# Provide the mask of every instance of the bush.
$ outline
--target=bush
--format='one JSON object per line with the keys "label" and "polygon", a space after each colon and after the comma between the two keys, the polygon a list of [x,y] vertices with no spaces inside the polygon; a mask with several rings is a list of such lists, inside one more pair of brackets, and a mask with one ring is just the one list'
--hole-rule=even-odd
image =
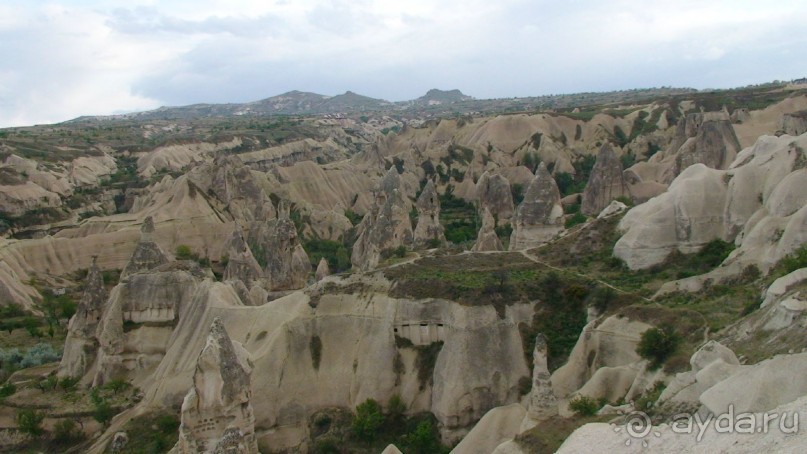
{"label": "bush", "polygon": [[717,239],[706,244],[697,254],[697,258],[698,262],[710,268],[718,267],[728,256],[734,248],[734,244]]}
{"label": "bush", "polygon": [[418,424],[414,431],[404,437],[404,442],[407,448],[406,453],[423,454],[430,454],[439,453],[443,450],[440,444],[439,437],[434,425],[431,421],[426,420]]}
{"label": "bush", "polygon": [[71,391],[75,390],[76,386],[79,381],[79,377],[63,377],[58,383],[61,388],[65,391]]}
{"label": "bush", "polygon": [[16,386],[12,383],[8,382],[0,386],[0,399],[13,395],[17,390]]}
{"label": "bush", "polygon": [[783,267],[786,274],[788,274],[799,269],[807,267],[807,245],[802,245],[801,247],[785,257],[780,262],[781,266]]}
{"label": "bush", "polygon": [[577,415],[582,417],[595,415],[600,408],[599,403],[594,399],[590,397],[581,395],[573,399],[569,403],[570,409],[574,411]]}
{"label": "bush", "polygon": [[55,424],[53,434],[53,439],[58,443],[69,443],[84,439],[84,434],[79,429],[77,424],[72,419],[64,419]]}
{"label": "bush", "polygon": [[98,398],[94,400],[94,409],[92,413],[93,418],[104,426],[106,426],[109,422],[115,415],[115,411],[106,399],[102,398]]}
{"label": "bush", "polygon": [[349,270],[351,267],[350,252],[342,242],[323,239],[312,238],[303,241],[303,246],[310,259],[312,266],[317,266],[321,258],[325,258],[331,271],[335,273]]}
{"label": "bush", "polygon": [[181,260],[194,260],[195,258],[190,246],[182,244],[176,247],[175,253],[176,259]]}
{"label": "bush", "polygon": [[44,419],[44,414],[31,409],[24,409],[17,412],[16,416],[16,420],[19,430],[24,433],[34,437],[40,436],[44,431],[42,427],[42,422]]}
{"label": "bush", "polygon": [[403,420],[405,413],[407,409],[406,405],[403,400],[399,394],[394,394],[389,400],[387,406],[387,412],[389,420],[395,423],[398,423]]}
{"label": "bush", "polygon": [[132,386],[127,382],[121,379],[116,379],[108,382],[103,385],[104,389],[111,390],[114,394],[118,394],[119,392],[124,390]]}
{"label": "bush", "polygon": [[61,358],[61,354],[54,349],[52,345],[44,343],[39,343],[30,348],[24,355],[19,363],[19,367],[24,368],[34,367],[40,365],[57,361]]}
{"label": "bush", "polygon": [[664,363],[668,357],[676,351],[680,342],[680,338],[671,326],[666,325],[661,328],[651,328],[642,333],[640,342],[636,351],[641,357],[650,361],[650,370],[656,369]]}
{"label": "bush", "polygon": [[570,217],[565,221],[565,228],[569,229],[574,226],[580,224],[585,223],[587,220],[586,216],[579,212],[576,212]]}
{"label": "bush", "polygon": [[353,433],[360,441],[371,442],[375,440],[381,427],[384,422],[384,418],[381,407],[378,402],[373,399],[369,399],[356,407],[356,414],[352,423],[352,429]]}

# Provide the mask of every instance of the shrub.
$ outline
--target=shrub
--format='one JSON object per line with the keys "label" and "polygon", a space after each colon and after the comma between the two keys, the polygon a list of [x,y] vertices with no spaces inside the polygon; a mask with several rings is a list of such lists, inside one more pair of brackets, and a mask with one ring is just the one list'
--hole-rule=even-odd
{"label": "shrub", "polygon": [[103,385],[104,389],[111,390],[114,394],[118,394],[120,392],[132,386],[129,383],[121,379],[116,379],[108,382]]}
{"label": "shrub", "polygon": [[59,380],[59,385],[63,390],[68,391],[74,391],[79,380],[79,377],[65,377]]}
{"label": "shrub", "polygon": [[39,343],[30,348],[23,356],[19,364],[20,368],[26,368],[33,367],[48,363],[54,362],[60,359],[61,354],[54,349],[52,345],[44,343]]}
{"label": "shrub", "polygon": [[72,419],[64,419],[55,424],[53,434],[53,439],[58,443],[68,443],[80,440],[84,438],[84,434],[79,429],[77,424]]}
{"label": "shrub", "polygon": [[352,430],[354,434],[360,441],[371,442],[376,439],[379,430],[384,421],[381,406],[373,399],[368,399],[356,407],[356,414],[352,423]]}
{"label": "shrub", "polygon": [[591,416],[595,415],[600,408],[601,408],[596,400],[590,397],[581,395],[571,400],[569,404],[570,409],[574,411],[578,416]]}
{"label": "shrub", "polygon": [[650,361],[650,370],[656,369],[664,363],[668,357],[676,351],[680,342],[680,338],[671,326],[666,325],[660,328],[651,328],[642,333],[640,342],[636,351],[641,357]]}
{"label": "shrub", "polygon": [[429,454],[440,453],[442,449],[436,429],[431,421],[426,420],[419,423],[414,431],[404,437],[404,442],[408,449],[405,451],[408,453],[421,454]]}
{"label": "shrub", "polygon": [[181,244],[176,247],[175,255],[178,260],[191,260],[195,259],[194,255],[191,249],[188,245]]}
{"label": "shrub", "polygon": [[387,406],[387,412],[389,420],[396,422],[401,422],[407,409],[406,405],[403,400],[399,394],[394,394],[389,400]]}
{"label": "shrub", "polygon": [[8,382],[0,386],[0,399],[11,396],[12,395],[16,392],[17,388],[16,387],[13,383]]}
{"label": "shrub", "polygon": [[734,244],[717,239],[706,244],[696,255],[698,262],[710,268],[718,267],[728,256],[734,248]]}
{"label": "shrub", "polygon": [[576,212],[570,217],[565,221],[565,228],[569,229],[574,226],[580,224],[585,223],[587,220],[586,216],[579,212]]}
{"label": "shrub", "polygon": [[24,433],[34,437],[38,437],[43,433],[42,422],[44,418],[44,414],[34,410],[24,409],[17,412],[16,416],[16,420],[19,430]]}
{"label": "shrub", "polygon": [[109,423],[109,421],[113,418],[115,414],[114,410],[107,400],[103,398],[98,398],[94,400],[94,409],[92,413],[93,418],[98,422],[105,426]]}
{"label": "shrub", "polygon": [[785,257],[780,262],[780,263],[786,273],[788,274],[801,268],[807,267],[807,245],[802,245],[801,247]]}
{"label": "shrub", "polygon": [[351,266],[350,255],[350,251],[341,242],[324,239],[311,238],[303,241],[303,246],[310,259],[312,266],[317,266],[321,258],[325,258],[331,271],[335,273],[349,270]]}

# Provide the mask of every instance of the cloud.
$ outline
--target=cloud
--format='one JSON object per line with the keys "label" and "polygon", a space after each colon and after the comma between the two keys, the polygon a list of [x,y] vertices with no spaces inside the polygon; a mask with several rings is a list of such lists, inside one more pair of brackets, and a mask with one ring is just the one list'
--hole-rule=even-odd
{"label": "cloud", "polygon": [[458,88],[477,97],[504,97],[656,86],[724,87],[806,75],[803,53],[807,38],[801,19],[807,16],[807,5],[798,1],[778,1],[775,5],[756,1],[702,1],[656,2],[572,0],[566,2],[518,0],[486,1],[481,0],[339,1],[178,0],[170,2],[131,0],[125,9],[113,1],[32,1],[12,0],[0,5],[0,114],[0,126],[60,121],[86,114],[103,114],[201,102],[238,102],[254,100],[297,88],[332,95],[348,90],[392,100],[415,98],[430,88]]}

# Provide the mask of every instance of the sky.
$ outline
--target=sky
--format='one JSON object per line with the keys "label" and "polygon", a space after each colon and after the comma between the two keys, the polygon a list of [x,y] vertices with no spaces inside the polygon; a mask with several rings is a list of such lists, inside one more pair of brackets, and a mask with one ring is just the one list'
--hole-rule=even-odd
{"label": "sky", "polygon": [[197,103],[249,102],[297,89],[331,96],[349,91],[392,101],[418,98],[431,88],[457,89],[477,98],[496,98],[667,86],[702,88],[726,88],[807,76],[807,1],[680,0],[675,2],[623,0],[405,0],[127,0],[1,0],[0,5],[0,128],[59,122],[83,115],[106,115]]}

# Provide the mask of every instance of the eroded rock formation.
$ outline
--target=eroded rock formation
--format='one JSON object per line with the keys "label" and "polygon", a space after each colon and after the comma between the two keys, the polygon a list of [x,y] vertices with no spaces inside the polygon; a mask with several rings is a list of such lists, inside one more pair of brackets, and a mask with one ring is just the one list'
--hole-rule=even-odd
{"label": "eroded rock formation", "polygon": [[[645,268],[661,263],[674,249],[684,253],[696,252],[705,244],[715,239],[734,241],[738,247],[725,262],[720,272],[739,273],[747,266],[752,264],[764,271],[807,240],[807,189],[807,171],[804,167],[807,160],[807,134],[795,138],[788,136],[776,137],[764,136],[753,146],[742,151],[728,170],[717,170],[698,164],[691,166],[675,179],[666,193],[630,210],[621,221],[620,228],[624,233],[614,248],[614,255],[623,259],[631,269]],[[669,290],[686,290],[688,285],[697,285],[696,279],[685,282],[683,286],[676,284]]]}
{"label": "eroded rock formation", "polygon": [[327,261],[324,256],[320,260],[316,269],[315,276],[317,281],[321,280],[325,277],[331,274],[331,272]]}
{"label": "eroded rock formation", "polygon": [[352,251],[351,262],[357,269],[366,270],[375,268],[381,259],[383,253],[401,246],[411,246],[413,242],[413,233],[409,216],[410,203],[404,194],[399,175],[396,169],[393,165],[383,178],[375,195],[375,200],[373,205],[357,227],[357,239]]}
{"label": "eroded rock formation", "polygon": [[311,265],[308,257],[300,241],[295,224],[290,218],[288,206],[282,203],[278,210],[278,218],[272,222],[263,251],[266,258],[265,276],[269,279],[272,290],[292,290],[304,287],[311,272]]}
{"label": "eroded rock formation", "polygon": [[597,157],[582,198],[581,212],[589,216],[599,214],[611,201],[620,197],[630,196],[624,179],[622,165],[610,143],[605,143],[598,152]]}
{"label": "eroded rock formation", "polygon": [[252,366],[249,354],[240,343],[231,340],[220,319],[216,318],[213,322],[205,345],[199,355],[193,379],[193,385],[183,400],[178,443],[172,452],[185,454],[208,453],[257,454],[258,450],[254,427],[255,421],[251,401],[252,394],[251,379]]}
{"label": "eroded rock formation", "polygon": [[484,207],[482,210],[482,225],[478,233],[476,241],[472,249],[474,251],[480,252],[489,251],[501,251],[504,249],[502,244],[495,231],[495,221],[493,216],[488,208]]}
{"label": "eroded rock formation", "polygon": [[63,354],[59,369],[59,375],[65,377],[81,377],[87,372],[94,361],[98,347],[98,342],[96,336],[96,330],[101,319],[107,297],[104,287],[102,274],[94,258],[86,279],[84,292],[77,306],[75,314],[70,320]]}
{"label": "eroded rock formation", "polygon": [[154,240],[153,235],[155,229],[152,217],[149,216],[145,218],[141,228],[141,236],[137,246],[129,261],[121,273],[121,279],[131,274],[151,269],[168,262],[167,257],[159,246]]}
{"label": "eroded rock formation", "polygon": [[695,113],[689,114],[679,123],[671,146],[668,153],[675,156],[675,163],[668,173],[665,183],[668,183],[688,167],[698,162],[714,169],[726,169],[735,158],[740,150],[740,145],[728,115],[722,112]]}
{"label": "eroded rock formation", "polygon": [[496,174],[486,171],[480,177],[476,185],[476,199],[478,200],[480,208],[487,208],[496,220],[496,225],[502,225],[509,222],[514,212],[514,206],[510,184],[508,180],[501,174]]}
{"label": "eroded rock formation", "polygon": [[416,203],[418,214],[417,225],[414,232],[414,243],[416,248],[430,247],[430,244],[434,243],[443,244],[446,240],[444,234],[444,230],[439,220],[440,208],[439,198],[433,181],[429,180],[423,190]]}
{"label": "eroded rock formation", "polygon": [[534,362],[532,380],[532,389],[529,396],[528,413],[529,418],[535,421],[540,421],[556,415],[558,411],[557,400],[553,390],[547,363],[547,345],[545,337],[539,334],[536,339],[533,357]]}
{"label": "eroded rock formation", "polygon": [[511,235],[509,249],[513,250],[526,249],[536,246],[553,238],[562,228],[563,209],[557,184],[542,161],[536,170],[535,175],[527,188],[522,202],[517,209],[513,224],[513,231]]}
{"label": "eroded rock formation", "polygon": [[243,282],[247,287],[251,286],[252,282],[261,280],[263,273],[259,264],[253,255],[248,245],[245,241],[239,229],[236,228],[229,243],[227,250],[228,262],[223,275],[223,280],[233,280],[237,279]]}

